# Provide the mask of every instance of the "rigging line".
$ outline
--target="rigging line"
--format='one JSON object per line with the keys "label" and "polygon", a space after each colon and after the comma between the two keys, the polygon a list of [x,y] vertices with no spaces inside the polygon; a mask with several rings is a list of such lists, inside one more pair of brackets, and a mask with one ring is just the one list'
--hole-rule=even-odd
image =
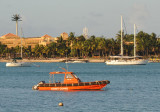
{"label": "rigging line", "polygon": [[59,63],[57,63],[57,67],[60,68],[62,68]]}
{"label": "rigging line", "polygon": [[139,31],[137,25],[136,26],[136,31],[138,34]]}
{"label": "rigging line", "polygon": [[124,28],[126,32],[127,35],[127,32],[125,22],[123,18],[123,20]]}
{"label": "rigging line", "polygon": [[24,37],[24,33],[22,27],[21,28],[21,37]]}
{"label": "rigging line", "polygon": [[66,62],[66,66],[68,72],[68,64]]}
{"label": "rigging line", "polygon": [[22,34],[20,35],[24,37],[24,34],[21,26],[21,32]]}

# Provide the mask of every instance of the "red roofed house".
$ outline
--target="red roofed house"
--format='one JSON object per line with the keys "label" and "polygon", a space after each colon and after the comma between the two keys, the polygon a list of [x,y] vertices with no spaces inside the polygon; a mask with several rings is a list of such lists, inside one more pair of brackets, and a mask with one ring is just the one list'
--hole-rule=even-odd
{"label": "red roofed house", "polygon": [[45,35],[41,37],[41,41],[40,41],[39,45],[44,45],[45,46],[50,43],[55,41],[55,38],[50,36],[46,34],[47,35]]}

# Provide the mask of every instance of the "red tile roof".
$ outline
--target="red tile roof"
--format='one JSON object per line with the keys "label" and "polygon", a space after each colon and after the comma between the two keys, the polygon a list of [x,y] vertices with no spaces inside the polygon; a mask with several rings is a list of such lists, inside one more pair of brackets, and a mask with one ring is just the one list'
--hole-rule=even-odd
{"label": "red tile roof", "polygon": [[10,33],[7,34],[2,36],[1,38],[20,38],[20,37],[14,34]]}
{"label": "red tile roof", "polygon": [[47,35],[41,36],[46,38],[47,37],[51,38],[50,37],[52,36],[50,36],[46,34]]}

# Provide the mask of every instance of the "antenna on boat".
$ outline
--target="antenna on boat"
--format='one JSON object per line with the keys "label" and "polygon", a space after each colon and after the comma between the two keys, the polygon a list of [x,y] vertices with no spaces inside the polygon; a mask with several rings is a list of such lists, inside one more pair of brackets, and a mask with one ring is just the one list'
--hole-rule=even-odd
{"label": "antenna on boat", "polygon": [[68,72],[68,64],[66,62],[66,66]]}
{"label": "antenna on boat", "polygon": [[67,59],[67,52],[66,55],[66,66],[68,72],[68,68]]}
{"label": "antenna on boat", "polygon": [[64,72],[66,72],[68,71],[64,68],[60,68],[66,71]]}

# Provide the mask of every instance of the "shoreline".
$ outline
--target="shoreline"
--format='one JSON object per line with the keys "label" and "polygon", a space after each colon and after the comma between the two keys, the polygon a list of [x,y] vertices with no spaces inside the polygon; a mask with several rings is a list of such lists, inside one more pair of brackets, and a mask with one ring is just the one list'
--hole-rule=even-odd
{"label": "shoreline", "polygon": [[[50,63],[65,62],[67,60],[82,61],[88,62],[91,63],[105,63],[106,59],[98,58],[97,59],[95,58],[79,59],[76,59],[72,58],[74,59],[67,58],[69,59],[63,58],[56,58],[58,59],[52,58],[53,59],[48,58],[50,59],[27,59],[17,60],[20,62],[29,62],[42,63],[40,62],[45,63]],[[0,62],[10,62],[13,60],[11,59],[0,59]],[[160,63],[160,60],[149,60],[149,63]]]}
{"label": "shoreline", "polygon": [[[65,58],[61,58],[59,59],[25,59],[19,60],[17,61],[30,62],[38,62],[36,63],[41,62],[49,63],[60,62],[64,62],[67,60]],[[95,59],[92,58],[88,59],[73,59],[71,60],[80,61],[84,61],[92,63],[104,63],[105,61],[105,59]],[[9,62],[12,60],[10,59],[0,59],[0,62]]]}

